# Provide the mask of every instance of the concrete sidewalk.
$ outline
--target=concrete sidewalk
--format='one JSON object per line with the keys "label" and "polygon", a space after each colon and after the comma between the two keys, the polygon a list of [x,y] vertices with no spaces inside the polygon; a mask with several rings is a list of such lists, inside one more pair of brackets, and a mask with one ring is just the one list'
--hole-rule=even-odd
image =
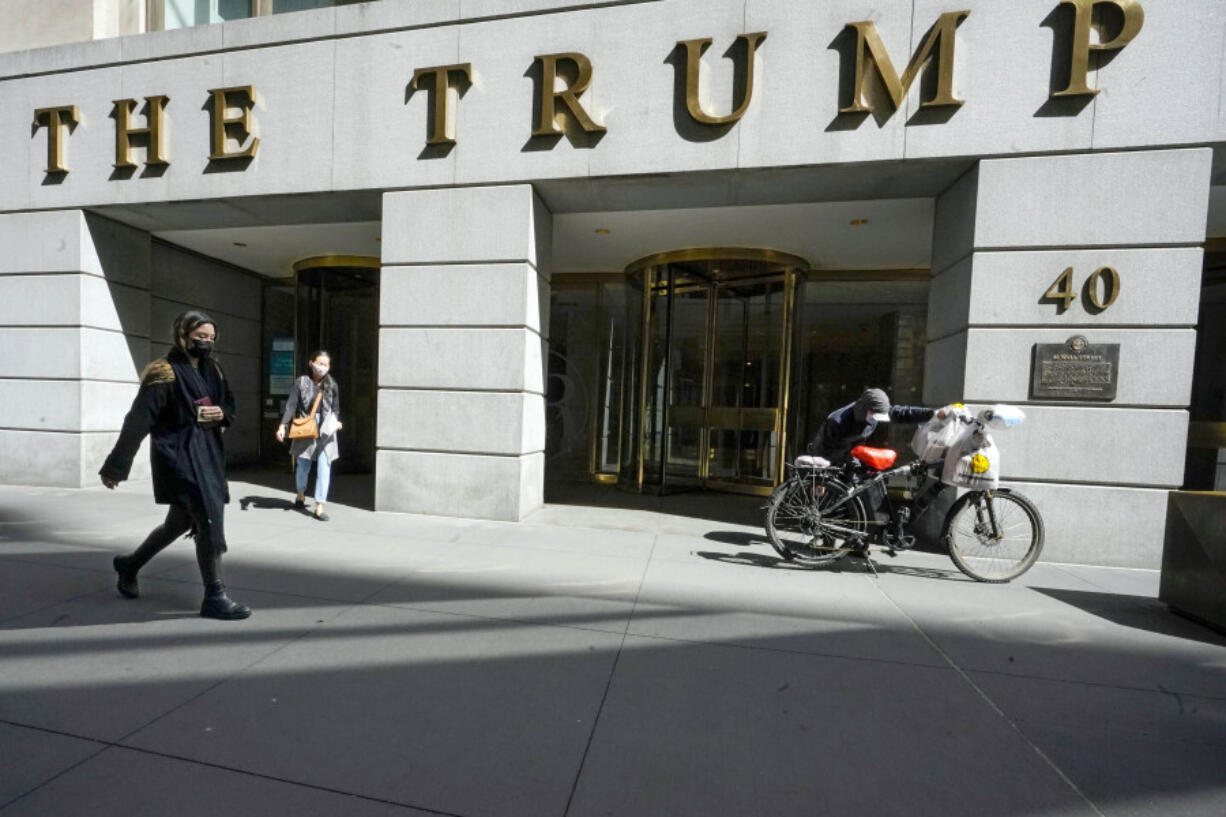
{"label": "concrete sidewalk", "polygon": [[1157,601],[1155,572],[1041,564],[1015,584],[991,587],[966,580],[944,556],[916,553],[879,561],[879,578],[854,564],[826,572],[795,569],[777,559],[757,528],[642,510],[550,505],[521,525],[373,513],[333,503],[328,525],[287,509],[290,494],[235,481],[224,576],[235,598],[256,608],[251,620],[226,624],[197,617],[201,590],[190,542],[175,544],[141,573],[142,599],[126,601],[115,593],[111,555],[130,549],[161,519],[146,483],[124,484],[118,491],[0,488],[0,815],[225,815],[378,815],[547,816],[876,815],[1004,817],[1067,815],[1221,815],[1226,813],[1226,640],[1172,615]]}

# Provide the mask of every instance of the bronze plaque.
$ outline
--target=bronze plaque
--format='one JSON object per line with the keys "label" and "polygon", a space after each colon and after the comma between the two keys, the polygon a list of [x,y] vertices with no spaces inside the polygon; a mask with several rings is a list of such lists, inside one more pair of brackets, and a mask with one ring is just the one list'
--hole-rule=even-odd
{"label": "bronze plaque", "polygon": [[1063,344],[1035,344],[1033,348],[1031,399],[1115,400],[1117,388],[1120,344],[1090,344],[1084,336],[1074,336]]}

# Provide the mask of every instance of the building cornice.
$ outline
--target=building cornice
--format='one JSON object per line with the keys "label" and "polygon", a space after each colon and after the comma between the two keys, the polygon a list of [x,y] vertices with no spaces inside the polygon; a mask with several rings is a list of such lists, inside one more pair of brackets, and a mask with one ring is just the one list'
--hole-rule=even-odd
{"label": "building cornice", "polygon": [[59,45],[0,54],[0,81],[68,72],[319,41],[452,26],[510,19],[660,2],[664,0],[533,0],[507,12],[499,9],[507,4],[489,0],[448,0],[425,2],[418,0],[379,0],[372,2],[236,20],[228,22]]}

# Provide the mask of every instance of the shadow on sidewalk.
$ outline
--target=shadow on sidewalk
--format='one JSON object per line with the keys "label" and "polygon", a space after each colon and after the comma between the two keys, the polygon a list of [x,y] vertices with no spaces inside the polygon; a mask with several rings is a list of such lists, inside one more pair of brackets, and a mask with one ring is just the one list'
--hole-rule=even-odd
{"label": "shadow on sidewalk", "polygon": [[[735,592],[746,571],[729,568],[715,584],[694,584],[685,561],[665,563],[656,583],[582,566],[547,577],[516,565],[526,552],[493,547],[460,561],[409,552],[393,565],[357,551],[341,562],[322,549],[300,559],[274,549],[232,564],[233,583],[257,615],[238,625],[189,620],[200,601],[189,542],[159,557],[179,580],[151,576],[145,596],[134,602],[115,597],[107,547],[87,543],[85,528],[107,514],[93,512],[77,533],[27,511],[0,510],[0,588],[17,598],[55,591],[62,600],[0,623],[0,728],[42,743],[79,738],[123,744],[55,778],[24,773],[5,814],[122,813],[139,789],[143,813],[173,814],[186,801],[205,800],[222,813],[264,813],[284,795],[267,781],[445,814],[775,815],[917,813],[959,817],[1018,817],[1085,812],[1086,800],[1055,776],[1036,748],[1110,814],[1218,814],[1221,788],[1220,747],[1226,739],[1221,698],[1196,697],[1222,678],[1216,646],[1155,639],[1128,627],[1190,638],[1185,621],[1147,618],[1152,599],[1083,592],[1001,593],[968,582],[967,604],[997,598],[1009,627],[981,627],[967,617],[924,622],[924,629],[979,680],[978,695],[898,620],[878,614],[884,602],[856,581],[808,582],[804,567],[769,585],[780,594]],[[772,554],[717,552],[715,544],[691,558],[792,570]],[[1052,599],[1087,609],[1123,628],[1107,637],[1074,613],[1051,625]],[[923,768],[882,785],[881,769],[909,763]],[[885,565],[878,570],[929,578],[941,573]],[[928,584],[938,597],[962,593],[960,586]],[[746,758],[769,772],[746,782]],[[311,813],[358,813],[351,803]],[[732,531],[712,531],[710,542],[731,541]],[[1155,679],[1189,699],[1177,704]],[[805,590],[830,591],[815,605]]]}
{"label": "shadow on sidewalk", "polygon": [[738,525],[760,527],[764,521],[765,497],[701,490],[662,495],[632,493],[611,485],[555,480],[545,482],[545,502],[549,504],[572,505],[653,512]]}
{"label": "shadow on sidewalk", "polygon": [[[696,550],[695,555],[708,560],[756,567],[834,573],[860,573],[873,574],[873,569],[863,559],[845,558],[829,565],[812,567],[783,559],[772,552],[768,554],[763,553],[743,552],[732,554]],[[957,570],[947,570],[906,565],[893,565],[874,558],[875,572],[882,575],[889,574],[919,578],[967,582],[972,581]],[[716,536],[707,536],[721,542]]]}
{"label": "shadow on sidewalk", "polygon": [[[336,504],[369,511],[374,511],[374,475],[370,473],[344,473],[334,469],[329,489],[328,504]],[[291,508],[295,493],[295,479],[288,466],[280,467],[265,465],[244,465],[231,468],[228,474],[229,481],[258,485],[279,493]],[[256,496],[252,495],[239,500],[249,500],[249,506],[255,510],[286,509],[278,503],[277,496]],[[313,495],[315,483],[315,471],[313,467],[306,491],[308,499]],[[248,506],[244,505],[242,510],[247,510]]]}
{"label": "shadow on sidewalk", "polygon": [[253,508],[259,510],[276,510],[291,511],[296,509],[292,500],[281,497],[269,497],[254,495],[248,495],[236,499],[241,510],[246,511]]}
{"label": "shadow on sidewalk", "polygon": [[764,532],[723,531],[712,531],[705,534],[704,538],[715,542],[737,546],[763,546],[770,547],[770,543]]}
{"label": "shadow on sidewalk", "polygon": [[1118,625],[1130,628],[1195,640],[1208,644],[1226,646],[1226,636],[1219,635],[1205,626],[1172,614],[1165,604],[1157,599],[1095,591],[1034,587],[1035,591]]}
{"label": "shadow on sidewalk", "polygon": [[[259,607],[252,621],[219,629],[213,622],[165,623],[194,616],[174,603],[197,603],[198,587],[158,585],[149,600],[130,601],[94,594],[0,626],[6,662],[0,718],[9,729],[26,728],[114,741],[176,760],[168,773],[201,774],[205,764],[435,813],[527,815],[561,813],[572,791],[582,814],[812,814],[812,804],[833,797],[851,814],[902,813],[901,804],[924,800],[927,813],[956,817],[1015,817],[1074,812],[1080,804],[989,707],[968,706],[968,693],[949,669],[904,661],[899,632],[853,612],[806,617],[774,598],[733,608],[689,599],[656,600],[633,621],[649,631],[700,636],[637,638],[625,645],[615,609],[573,607],[542,618],[438,613],[429,605],[466,597],[486,602],[510,598],[515,591],[484,579],[409,575],[374,605],[245,593]],[[1213,750],[1224,737],[1217,707],[1196,696],[1011,676],[1005,693],[998,673],[992,697],[1012,717],[1033,712],[1024,701],[1041,693],[1043,707],[1062,714],[1061,730],[1025,720],[1027,738],[1060,763],[1064,774],[1106,806],[1134,803],[1121,779],[1139,781],[1153,813],[1212,814],[1177,808],[1190,800],[1213,799],[1221,776]],[[1167,654],[1151,643],[1018,643],[1025,666],[1112,666],[1121,678],[1151,677],[1175,660],[1203,686],[1212,672],[1196,654]],[[703,759],[706,776],[692,774],[694,756],[712,745],[730,747],[781,774],[786,786],[740,786],[744,757]],[[149,770],[149,757],[100,778],[97,788],[75,777],[83,806],[128,789]],[[1121,700],[1145,707],[1149,733],[1142,738],[1101,725]],[[914,757],[924,750],[924,775],[904,776],[882,790],[879,767],[862,759]],[[52,780],[19,813],[60,813],[66,793]],[[820,776],[807,775],[813,754],[847,759]],[[699,553],[704,558],[766,566],[759,555]],[[305,564],[268,567],[286,583],[301,582]],[[959,657],[977,653],[985,637],[962,630]],[[77,552],[79,573],[92,573],[105,554]],[[236,795],[237,813],[253,813],[257,794]],[[752,630],[720,625],[729,615],[746,615]],[[1079,760],[1111,753],[1111,766]],[[24,779],[20,788],[38,788],[43,780]],[[1159,750],[1165,762],[1155,771],[1150,764]],[[1134,751],[1118,751],[1121,733]]]}

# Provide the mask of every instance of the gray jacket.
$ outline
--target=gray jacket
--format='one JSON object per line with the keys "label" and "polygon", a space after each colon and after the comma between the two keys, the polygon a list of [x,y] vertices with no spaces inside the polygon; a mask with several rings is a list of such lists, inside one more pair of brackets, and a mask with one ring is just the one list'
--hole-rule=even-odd
{"label": "gray jacket", "polygon": [[[302,375],[296,379],[287,401],[281,422],[288,429],[291,419],[307,417],[319,388],[308,375]],[[296,439],[291,441],[290,453],[292,457],[314,459],[319,450],[323,450],[331,462],[339,458],[339,449],[336,433],[314,439]],[[339,403],[339,395],[335,389],[330,393],[325,391],[320,403],[316,419],[321,429],[325,418],[331,414],[340,420]]]}

